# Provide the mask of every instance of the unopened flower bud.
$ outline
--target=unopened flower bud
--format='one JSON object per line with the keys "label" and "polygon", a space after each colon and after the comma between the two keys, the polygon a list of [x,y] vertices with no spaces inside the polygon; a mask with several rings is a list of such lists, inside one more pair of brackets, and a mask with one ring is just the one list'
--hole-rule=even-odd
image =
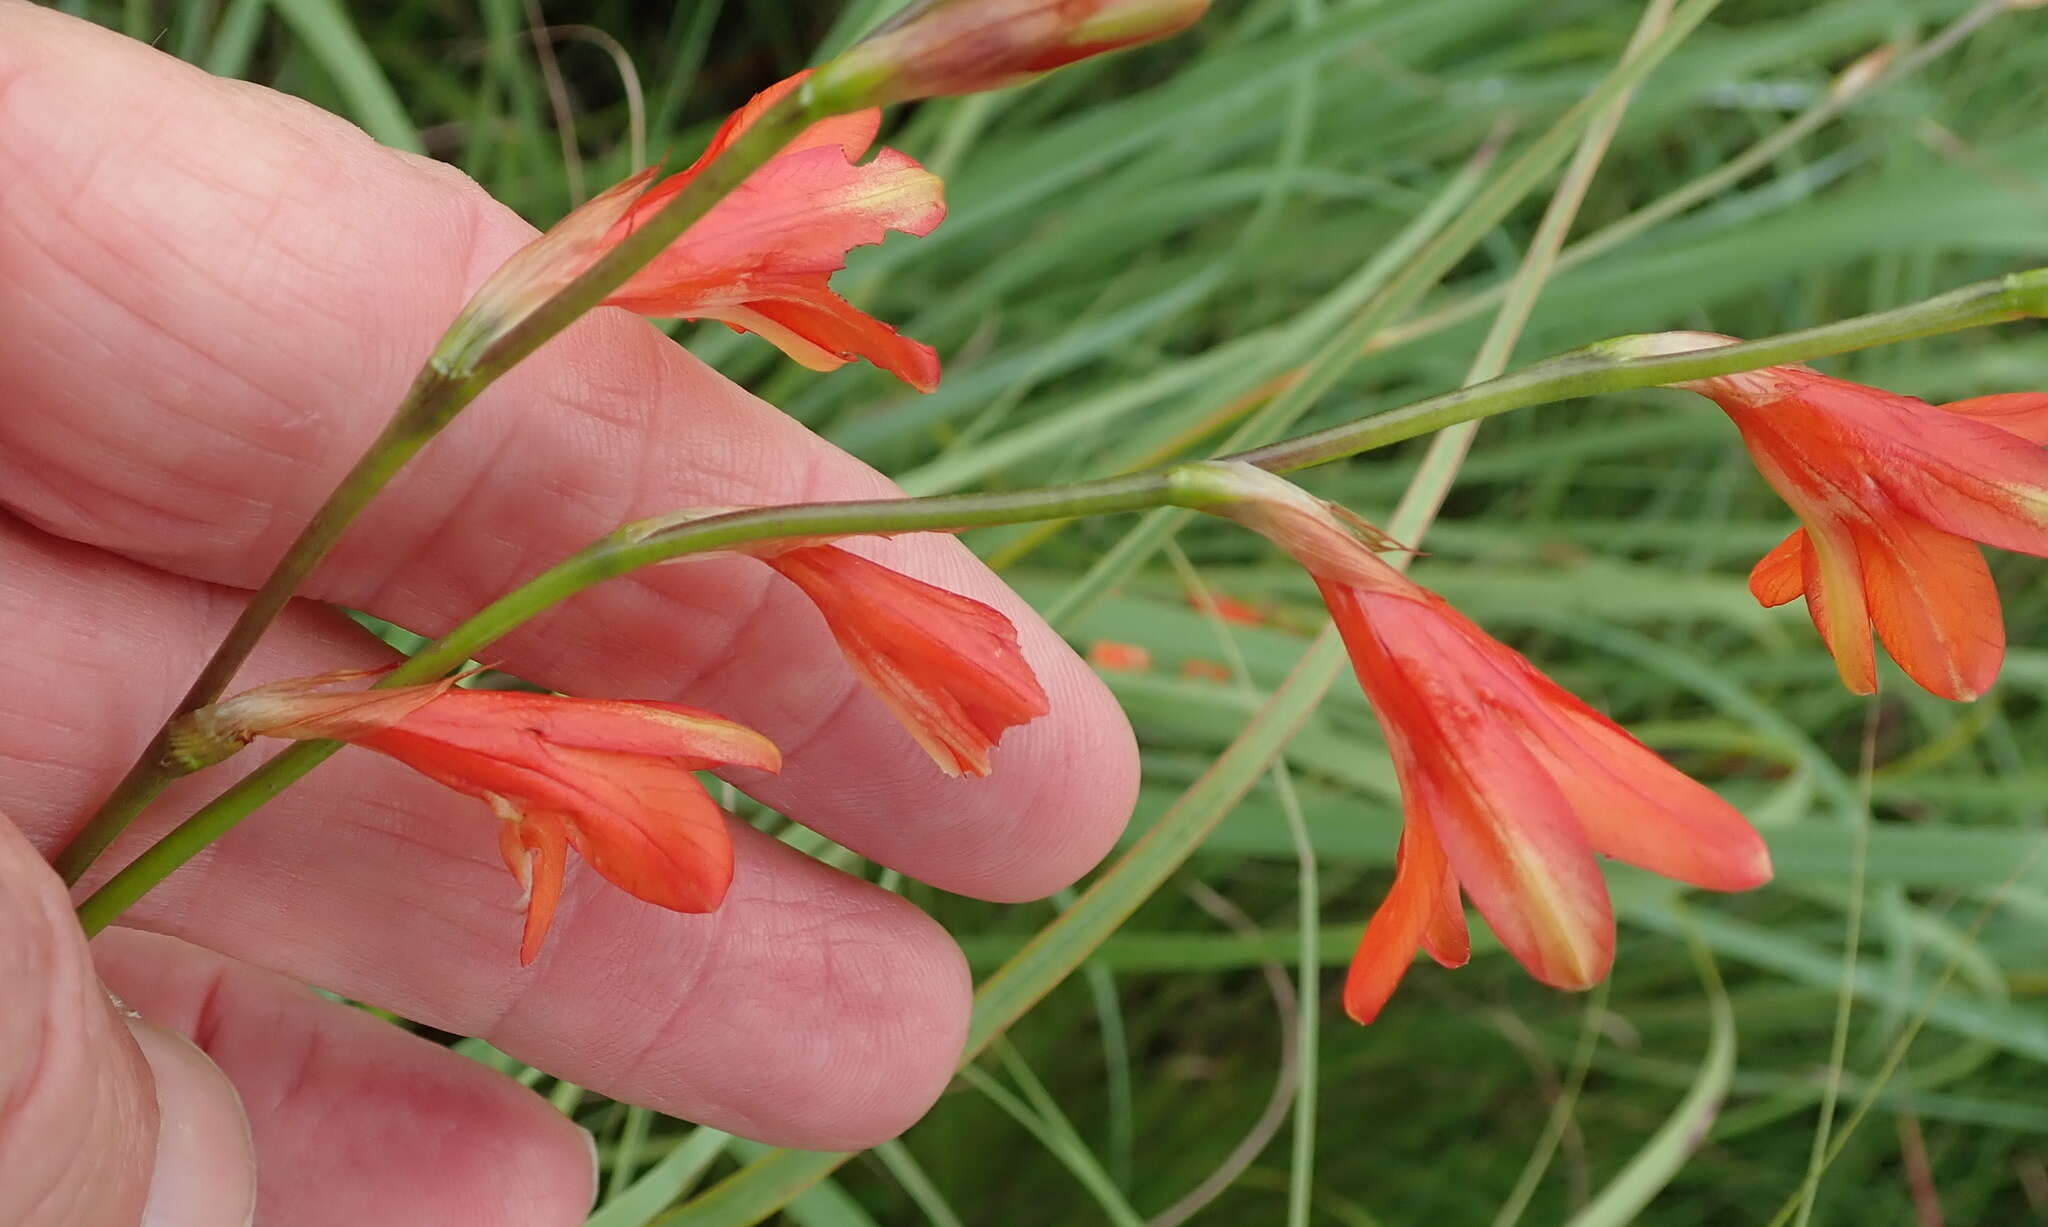
{"label": "unopened flower bud", "polygon": [[907,100],[973,92],[1010,86],[1083,58],[1167,37],[1192,25],[1205,13],[1209,0],[920,0],[853,48],[817,70],[810,84],[813,98],[827,110],[847,110]]}

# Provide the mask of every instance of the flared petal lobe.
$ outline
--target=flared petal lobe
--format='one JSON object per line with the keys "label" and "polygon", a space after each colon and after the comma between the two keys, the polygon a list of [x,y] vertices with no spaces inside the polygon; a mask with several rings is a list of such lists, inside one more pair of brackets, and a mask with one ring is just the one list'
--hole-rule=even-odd
{"label": "flared petal lobe", "polygon": [[1805,529],[1797,529],[1759,560],[1750,574],[1749,585],[1752,594],[1760,604],[1767,608],[1783,605],[1804,595],[1805,555],[1808,547]]}
{"label": "flared petal lobe", "polygon": [[[535,958],[561,895],[567,848],[572,847],[606,880],[646,902],[678,912],[711,912],[722,902],[734,869],[724,815],[696,779],[694,771],[718,763],[775,771],[781,760],[773,744],[756,732],[712,714],[672,703],[585,699],[521,692],[470,690],[437,685],[341,695],[304,695],[295,709],[272,697],[257,708],[266,724],[243,724],[246,734],[341,739],[388,756],[455,790],[484,801],[503,822],[500,852],[522,887],[527,916],[521,951],[522,964]],[[249,708],[232,699],[220,706],[248,718]],[[373,709],[387,713],[380,722],[364,718]]]}
{"label": "flared petal lobe", "polygon": [[500,830],[501,855],[523,890],[520,902],[525,911],[519,957],[522,966],[531,964],[537,957],[558,905],[566,872],[567,840],[562,820],[556,815],[544,813],[525,814],[503,799],[494,795],[485,797],[502,822]]}
{"label": "flared petal lobe", "polygon": [[853,670],[947,775],[985,776],[990,770],[989,754],[1006,730],[1043,715],[1050,709],[1044,690],[1020,651],[1015,628],[1004,615],[982,603],[910,577],[834,545],[809,545],[763,554],[761,559],[797,586],[818,609]]}
{"label": "flared petal lobe", "polygon": [[1363,1024],[1374,1020],[1413,962],[1417,951],[1434,929],[1440,942],[1450,936],[1446,912],[1456,915],[1457,935],[1463,937],[1463,916],[1457,909],[1456,883],[1442,849],[1428,823],[1411,820],[1397,848],[1395,882],[1369,922],[1348,971],[1343,997],[1346,1014]]}

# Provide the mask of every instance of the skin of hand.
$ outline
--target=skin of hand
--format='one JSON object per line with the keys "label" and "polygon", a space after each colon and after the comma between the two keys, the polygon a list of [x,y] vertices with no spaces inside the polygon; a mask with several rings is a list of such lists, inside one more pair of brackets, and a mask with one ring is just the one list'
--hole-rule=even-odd
{"label": "skin of hand", "polygon": [[[169,879],[87,948],[47,860],[65,843],[171,707],[254,585],[371,436],[467,293],[533,231],[450,168],[380,147],[343,121],[262,88],[214,79],[130,40],[18,0],[0,0],[0,651],[0,1222],[39,1227],[386,1221],[536,1227],[579,1223],[594,1190],[589,1138],[523,1087],[424,1039],[299,987],[308,983],[495,1046],[590,1090],[781,1145],[853,1149],[895,1135],[945,1087],[962,1047],[971,984],[956,946],[911,904],[736,824],[736,881],[718,913],[686,917],[643,905],[576,866],[541,960],[519,969],[517,899],[480,806],[372,755],[345,752]],[[1136,792],[1136,756],[1124,717],[1086,666],[956,541],[924,536],[858,546],[889,565],[989,602],[1013,617],[1053,713],[1008,735],[988,780],[947,780],[854,680],[809,603],[759,565],[723,559],[643,572],[587,592],[496,645],[492,663],[569,693],[688,701],[756,726],[784,748],[785,772],[733,781],[852,849],[943,889],[1001,902],[1040,898],[1094,866],[1118,835]],[[609,309],[580,322],[483,396],[368,511],[275,627],[237,684],[388,661],[389,651],[322,603],[349,605],[432,634],[620,522],[685,507],[886,496],[887,480],[703,367],[642,321]],[[182,782],[108,857],[116,865],[249,766],[250,755]]]}

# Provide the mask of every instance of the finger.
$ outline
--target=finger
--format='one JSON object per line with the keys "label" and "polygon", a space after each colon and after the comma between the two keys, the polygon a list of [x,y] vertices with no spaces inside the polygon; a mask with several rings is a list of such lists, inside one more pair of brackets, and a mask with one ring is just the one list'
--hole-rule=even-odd
{"label": "finger", "polygon": [[[842,875],[736,823],[737,875],[721,910],[709,916],[680,916],[630,898],[576,862],[547,945],[532,970],[518,968],[519,892],[498,858],[495,822],[486,808],[372,754],[347,751],[211,847],[123,916],[123,923],[152,928],[456,1033],[482,1036],[516,1057],[604,1093],[776,1143],[828,1148],[863,1147],[902,1131],[944,1088],[963,1045],[970,984],[958,950],[939,926],[898,897]],[[23,827],[49,850],[122,768],[98,740],[131,735],[173,696],[235,607],[218,592],[0,519],[0,674],[16,683],[0,693],[0,769]],[[376,665],[390,653],[328,611],[298,604],[282,620],[251,668],[259,678]],[[116,864],[185,808],[214,793],[259,756],[252,754],[174,786],[159,813],[113,848]],[[120,689],[102,675],[122,661],[157,665]]]}
{"label": "finger", "polygon": [[510,1079],[366,1013],[329,1002],[290,982],[172,938],[116,927],[93,941],[93,954],[104,980],[127,1004],[217,1061],[247,1105],[260,1180],[256,1222],[308,1227],[414,1222],[459,1227],[574,1227],[584,1221],[594,1194],[594,1153],[589,1135]]}
{"label": "finger", "polygon": [[141,1227],[210,1227],[251,1223],[256,1204],[257,1171],[249,1125],[235,1087],[216,1065],[186,1039],[141,1019],[129,1018],[126,1027],[150,1067],[159,1114],[159,1129]]}
{"label": "finger", "polygon": [[5,816],[0,816],[0,982],[9,985],[0,1002],[0,1153],[0,1221],[30,1227],[194,1227],[245,1222],[255,1195],[247,1132],[233,1089],[222,1074],[186,1043],[145,1024],[128,1025],[100,985],[60,881]]}
{"label": "finger", "polygon": [[[0,498],[49,530],[219,583],[253,585],[370,436],[469,289],[532,231],[447,169],[381,149],[341,122],[269,91],[217,81],[124,39],[43,10],[0,3],[0,161],[10,166],[0,227],[0,331],[0,379],[15,403],[0,420]],[[1127,818],[1137,779],[1130,731],[1103,686],[1041,621],[955,543],[926,536],[873,547],[891,565],[997,605],[1012,617],[1051,697],[1052,716],[1008,735],[992,781],[947,781],[855,682],[812,609],[759,564],[715,562],[603,586],[492,648],[495,662],[561,689],[682,698],[757,726],[783,745],[791,766],[780,779],[747,781],[763,799],[871,857],[949,889],[1000,899],[1037,897],[1096,863]],[[879,496],[892,490],[880,476],[707,370],[643,323],[609,310],[585,320],[484,396],[374,505],[306,591],[433,633],[622,521],[689,506]]]}

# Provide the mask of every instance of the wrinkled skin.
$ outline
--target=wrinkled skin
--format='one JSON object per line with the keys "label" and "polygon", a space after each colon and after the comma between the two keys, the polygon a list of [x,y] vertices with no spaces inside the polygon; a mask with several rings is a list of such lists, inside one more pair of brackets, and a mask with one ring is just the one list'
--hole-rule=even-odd
{"label": "wrinkled skin", "polygon": [[[476,803],[369,754],[345,753],[179,873],[88,948],[46,863],[107,791],[195,672],[251,587],[368,438],[467,293],[533,232],[448,168],[379,148],[346,123],[266,90],[213,80],[141,45],[17,0],[0,3],[0,673],[0,1068],[0,1222],[39,1227],[193,1223],[397,1223],[542,1227],[580,1222],[593,1188],[586,1139],[542,1101],[481,1065],[299,987],[309,983],[468,1035],[594,1090],[781,1144],[831,1148],[873,1144],[914,1122],[944,1086],[962,1045],[970,986],[957,948],[915,907],[741,828],[732,894],[717,914],[684,917],[645,905],[572,869],[549,945],[531,969],[517,963],[518,901]],[[1136,782],[1131,736],[1105,691],[1039,620],[953,541],[908,538],[859,549],[1006,611],[1050,696],[1051,715],[1008,734],[987,780],[949,780],[855,681],[809,602],[759,564],[710,562],[610,583],[504,640],[492,662],[565,691],[690,702],[762,729],[787,753],[780,777],[734,773],[739,785],[876,860],[949,890],[996,900],[1030,900],[1069,882],[1100,859],[1126,818]],[[609,310],[581,323],[481,399],[401,477],[309,584],[307,594],[435,632],[618,522],[684,507],[884,495],[887,481],[697,364],[640,320]],[[286,613],[239,683],[382,663],[389,654],[336,614],[304,601]],[[113,853],[116,863],[259,756],[182,783]]]}

